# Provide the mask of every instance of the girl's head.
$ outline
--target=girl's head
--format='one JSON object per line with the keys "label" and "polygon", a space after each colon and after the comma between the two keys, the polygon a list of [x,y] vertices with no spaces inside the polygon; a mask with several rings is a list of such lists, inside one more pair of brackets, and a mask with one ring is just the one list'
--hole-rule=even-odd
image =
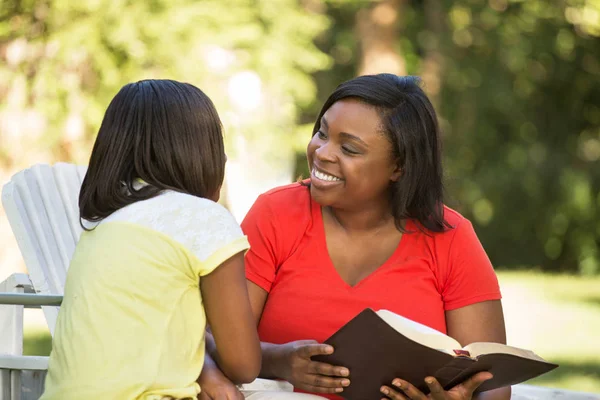
{"label": "girl's head", "polygon": [[[108,106],[94,145],[87,172],[82,184],[79,200],[81,218],[91,221],[99,221],[119,209],[136,201],[148,199],[167,189],[216,200],[223,181],[226,158],[224,151],[221,122],[212,101],[200,90],[193,85],[170,80],[145,80],[126,85],[120,90]],[[148,185],[134,184],[140,180]]]}
{"label": "girl's head", "polygon": [[443,194],[440,135],[436,113],[431,103],[421,88],[420,78],[411,76],[399,77],[390,73],[357,77],[338,86],[324,104],[313,129],[313,137],[308,147],[307,152],[312,181],[311,194],[320,204],[349,209],[362,209],[371,205],[390,204],[397,226],[401,228],[403,219],[415,219],[424,227],[432,231],[441,231],[448,227],[443,218]]}

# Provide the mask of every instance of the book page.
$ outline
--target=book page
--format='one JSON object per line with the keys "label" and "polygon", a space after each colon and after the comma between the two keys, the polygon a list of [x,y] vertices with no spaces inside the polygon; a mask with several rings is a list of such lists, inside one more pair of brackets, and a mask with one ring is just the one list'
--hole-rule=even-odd
{"label": "book page", "polygon": [[545,360],[531,351],[498,343],[482,342],[475,342],[464,347],[464,350],[468,351],[473,358],[484,354],[509,354],[539,361],[546,362]]}
{"label": "book page", "polygon": [[458,349],[462,347],[456,340],[434,329],[399,315],[387,310],[380,310],[375,313],[389,325],[397,331],[411,340],[431,348],[442,351],[454,355],[453,350]]}

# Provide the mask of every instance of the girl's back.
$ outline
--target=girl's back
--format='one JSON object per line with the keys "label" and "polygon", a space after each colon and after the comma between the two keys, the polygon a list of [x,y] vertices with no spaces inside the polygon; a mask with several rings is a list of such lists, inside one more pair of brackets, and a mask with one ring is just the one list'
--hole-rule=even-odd
{"label": "girl's back", "polygon": [[199,289],[199,278],[211,272],[225,260],[248,247],[247,240],[229,212],[213,201],[176,192],[168,191],[154,198],[132,204],[115,212],[92,231],[83,233],[70,267],[50,362],[51,366],[44,398],[79,399],[85,398],[144,399],[157,395],[177,398],[196,397],[199,388],[195,382],[204,361],[204,333],[206,320]]}
{"label": "girl's back", "polygon": [[80,218],[86,222],[68,272],[63,303],[58,317],[43,400],[96,399],[172,399],[195,398],[200,389],[196,381],[202,369],[205,352],[205,330],[209,323],[217,345],[208,349],[225,373],[236,382],[249,382],[257,376],[260,368],[260,347],[246,288],[243,257],[249,243],[231,214],[216,203],[223,180],[226,157],[224,151],[221,122],[211,100],[194,85],[168,80],[148,80],[125,85],[111,102],[102,121],[79,196]]}

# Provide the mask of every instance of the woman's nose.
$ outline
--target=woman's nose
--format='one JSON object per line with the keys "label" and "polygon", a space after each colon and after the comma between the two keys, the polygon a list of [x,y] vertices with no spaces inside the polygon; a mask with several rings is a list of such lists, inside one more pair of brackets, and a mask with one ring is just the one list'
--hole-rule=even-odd
{"label": "woman's nose", "polygon": [[325,143],[317,148],[315,152],[316,157],[321,161],[327,161],[331,162],[335,161],[335,155],[331,146],[329,143]]}

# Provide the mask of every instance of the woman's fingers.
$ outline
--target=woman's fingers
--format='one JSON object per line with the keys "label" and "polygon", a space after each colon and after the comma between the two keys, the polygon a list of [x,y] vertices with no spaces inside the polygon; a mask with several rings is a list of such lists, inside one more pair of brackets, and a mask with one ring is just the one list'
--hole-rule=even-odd
{"label": "woman's fingers", "polygon": [[407,400],[406,396],[400,392],[387,386],[383,386],[379,389],[383,395],[387,396],[387,398],[384,398],[381,400],[387,400],[388,397],[390,399],[395,400]]}
{"label": "woman's fingers", "polygon": [[[434,400],[446,400],[449,392],[460,393],[460,398],[471,399],[474,392],[483,382],[492,378],[492,374],[488,372],[481,372],[476,374],[462,383],[451,389],[448,393],[434,377],[428,377],[424,379],[430,391],[428,397],[413,385],[406,381],[397,378],[391,383],[395,388],[402,393],[406,397],[398,397],[398,392],[391,390],[387,387],[382,387],[381,391],[393,400],[406,398],[412,400],[423,400],[427,399]],[[388,390],[390,394],[385,393],[384,390]]]}
{"label": "woman's fingers", "polygon": [[430,390],[430,397],[434,400],[443,400],[446,398],[444,389],[435,378],[431,377],[426,377],[425,381],[428,386]]}
{"label": "woman's fingers", "polygon": [[332,346],[306,341],[298,342],[294,343],[294,355],[291,360],[294,379],[293,385],[307,391],[321,393],[339,393],[350,384],[348,377],[350,371],[346,368],[316,361],[312,361],[311,357],[318,355],[330,354],[334,351]]}
{"label": "woman's fingers", "polygon": [[321,344],[316,342],[312,343],[311,342],[299,343],[297,342],[296,346],[297,354],[304,358],[309,358],[313,356],[320,355],[325,355],[333,353],[333,347],[329,345]]}
{"label": "woman's fingers", "polygon": [[309,366],[309,373],[321,375],[346,377],[349,376],[349,370],[346,368],[324,363],[316,362],[312,361]]}
{"label": "woman's fingers", "polygon": [[[397,390],[401,390],[405,398],[412,400],[426,400],[428,397],[413,385],[406,381],[397,378],[393,380],[392,384]],[[439,399],[434,399],[437,400]]]}
{"label": "woman's fingers", "polygon": [[303,378],[301,383],[300,388],[304,390],[321,393],[341,393],[344,387],[346,387],[350,384],[350,380],[346,378],[337,378],[323,375],[315,374],[306,374]]}
{"label": "woman's fingers", "polygon": [[489,372],[481,372],[474,375],[461,384],[466,391],[471,394],[484,382],[492,378],[494,376]]}
{"label": "woman's fingers", "polygon": [[[311,360],[307,371],[312,374],[331,376],[336,376],[345,377],[349,376],[349,369],[339,366],[334,366],[330,364],[314,361]],[[332,346],[323,344],[313,343],[304,343],[298,346],[298,354],[302,357],[310,360],[311,357],[318,355],[323,355],[332,354],[334,350]]]}

